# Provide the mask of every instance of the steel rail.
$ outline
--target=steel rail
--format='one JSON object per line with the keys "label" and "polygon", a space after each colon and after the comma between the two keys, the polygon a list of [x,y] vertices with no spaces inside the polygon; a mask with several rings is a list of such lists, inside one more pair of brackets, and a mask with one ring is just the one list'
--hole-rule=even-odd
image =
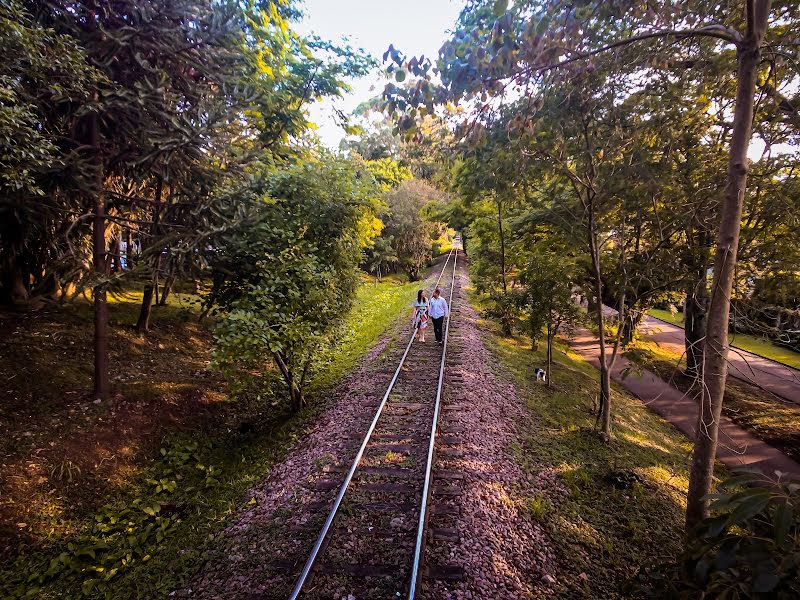
{"label": "steel rail", "polygon": [[[409,591],[408,600],[414,600],[419,576],[419,570],[421,561],[427,512],[427,506],[430,488],[436,433],[440,409],[446,356],[449,334],[450,316],[448,316],[445,330],[442,354],[439,371],[439,378],[430,435],[424,483],[420,510],[420,514]],[[454,259],[453,275],[448,302],[448,313],[452,315],[452,300],[456,279],[457,253]]]}
{"label": "steel rail", "polygon": [[[308,558],[292,592],[289,600],[296,600],[299,596],[305,583],[311,572],[317,557],[323,545],[340,507],[345,494],[362,458],[368,444],[386,405],[390,394],[397,380],[407,356],[416,337],[417,327],[415,326],[414,330],[390,382],[362,443],[339,491],[331,510]],[[448,255],[445,264],[434,285],[434,289],[438,286],[450,260],[450,256],[457,256],[454,249]]]}

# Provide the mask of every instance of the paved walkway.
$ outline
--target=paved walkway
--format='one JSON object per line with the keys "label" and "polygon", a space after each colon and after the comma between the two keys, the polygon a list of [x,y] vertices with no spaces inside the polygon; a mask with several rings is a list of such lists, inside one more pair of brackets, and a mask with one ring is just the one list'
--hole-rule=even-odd
{"label": "paved walkway", "polygon": [[[649,371],[634,368],[623,381],[621,373],[632,362],[620,355],[612,371],[612,378],[640,399],[650,408],[670,422],[690,439],[694,438],[698,408],[696,402]],[[800,481],[800,464],[777,449],[760,440],[727,418],[723,416],[720,425],[720,432],[717,459],[730,468],[745,466],[756,467],[774,478],[774,471],[780,471]],[[586,360],[599,369],[599,348],[595,336],[587,330],[579,330],[571,341],[571,345]]]}
{"label": "paved walkway", "polygon": [[[800,371],[772,360],[751,353],[737,348],[731,348],[728,359],[730,375],[748,383],[753,384],[786,400],[800,404]],[[672,352],[681,355],[685,352],[684,335],[684,330],[677,326],[647,315],[639,328],[640,333]]]}

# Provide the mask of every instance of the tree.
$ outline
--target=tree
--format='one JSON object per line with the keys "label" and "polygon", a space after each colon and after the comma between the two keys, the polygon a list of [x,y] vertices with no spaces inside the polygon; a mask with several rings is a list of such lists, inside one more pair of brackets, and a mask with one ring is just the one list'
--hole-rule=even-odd
{"label": "tree", "polygon": [[368,269],[376,275],[376,285],[381,282],[383,273],[387,272],[389,268],[397,263],[399,259],[393,247],[394,238],[391,236],[386,237],[380,236],[375,238],[372,247],[367,249],[367,255],[366,262]]}
{"label": "tree", "polygon": [[214,237],[215,256],[211,259],[213,289],[205,302],[223,316],[216,335],[215,361],[223,369],[233,373],[237,368],[261,365],[270,356],[281,373],[287,387],[292,408],[297,411],[305,405],[305,387],[320,347],[341,322],[354,302],[361,249],[358,230],[362,207],[370,206],[376,191],[370,179],[359,175],[351,163],[323,154],[261,178],[247,196],[249,216],[241,225]]}
{"label": "tree", "polygon": [[388,207],[388,214],[386,218],[384,235],[392,237],[392,244],[400,266],[404,269],[412,281],[419,278],[422,269],[431,258],[431,243],[434,226],[423,214],[423,209],[429,202],[444,202],[444,195],[425,181],[414,179],[404,181],[395,189],[388,192],[385,197]]}
{"label": "tree", "polygon": [[552,248],[540,248],[531,254],[528,264],[520,278],[525,287],[523,296],[530,321],[534,324],[531,333],[533,338],[541,337],[543,326],[545,330],[547,387],[552,388],[553,380],[552,367],[554,338],[564,329],[572,328],[579,323],[581,316],[579,306],[572,301],[574,283],[577,271],[577,264],[562,252]]}
{"label": "tree", "polygon": [[36,291],[46,288],[48,279],[55,288],[54,260],[63,250],[54,238],[64,222],[70,222],[69,214],[80,213],[80,204],[73,195],[53,193],[52,182],[65,175],[69,159],[59,153],[60,124],[48,118],[54,112],[62,112],[72,104],[88,101],[92,87],[101,79],[99,73],[87,63],[84,53],[71,38],[59,36],[51,29],[36,22],[20,0],[10,0],[0,5],[0,47],[5,58],[0,65],[0,203],[0,303],[24,303]]}

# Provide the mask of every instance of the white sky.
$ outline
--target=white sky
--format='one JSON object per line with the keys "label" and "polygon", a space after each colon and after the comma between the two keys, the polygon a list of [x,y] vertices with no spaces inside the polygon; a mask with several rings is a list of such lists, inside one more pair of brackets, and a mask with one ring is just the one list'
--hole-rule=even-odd
{"label": "white sky", "polygon": [[[409,56],[424,54],[433,58],[446,38],[448,30],[453,27],[464,0],[405,0],[401,2],[392,2],[385,0],[305,0],[303,8],[306,16],[296,29],[302,33],[316,33],[322,38],[337,41],[347,38],[353,47],[362,47],[380,61],[390,43]],[[310,107],[311,120],[319,125],[317,133],[325,145],[336,149],[345,133],[333,122],[333,106],[349,114],[360,103],[378,94],[384,87],[386,80],[381,72],[352,82],[353,91],[344,98],[320,102]]]}

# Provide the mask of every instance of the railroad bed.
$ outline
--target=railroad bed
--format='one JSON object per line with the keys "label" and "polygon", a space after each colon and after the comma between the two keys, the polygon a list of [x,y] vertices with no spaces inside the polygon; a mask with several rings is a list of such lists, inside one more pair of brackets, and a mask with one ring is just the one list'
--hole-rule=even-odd
{"label": "railroad bed", "polygon": [[284,563],[296,582],[291,598],[331,598],[333,590],[345,589],[359,599],[400,598],[424,598],[429,579],[461,580],[461,569],[447,564],[448,545],[460,538],[455,524],[458,517],[462,475],[448,466],[461,456],[459,430],[450,425],[448,414],[457,409],[457,387],[464,384],[460,375],[447,369],[453,354],[463,296],[460,273],[465,258],[454,250],[448,257],[436,283],[451,307],[444,346],[435,343],[432,324],[427,328],[425,344],[418,341],[418,335],[400,341],[404,353],[395,359],[393,376],[372,422],[351,432],[344,444],[351,448],[352,463],[339,462],[322,467],[313,487],[323,497],[310,507],[317,516],[304,526],[318,526],[319,532],[313,546],[307,546],[308,558]]}

